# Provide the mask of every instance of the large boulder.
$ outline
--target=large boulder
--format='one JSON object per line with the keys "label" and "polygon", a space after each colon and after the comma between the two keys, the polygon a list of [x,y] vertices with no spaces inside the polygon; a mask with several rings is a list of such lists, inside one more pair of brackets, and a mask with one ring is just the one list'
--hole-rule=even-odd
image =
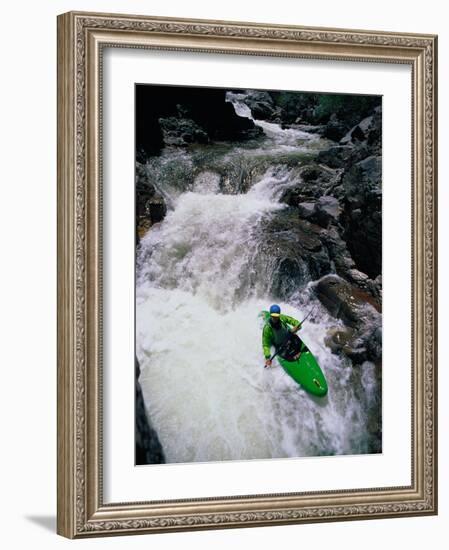
{"label": "large boulder", "polygon": [[337,142],[344,136],[347,128],[347,124],[338,118],[336,114],[332,114],[328,122],[322,127],[321,134],[323,137]]}
{"label": "large boulder", "polygon": [[342,321],[346,325],[346,329],[333,329],[327,335],[325,341],[334,353],[343,353],[356,364],[360,364],[367,360],[379,363],[382,356],[382,319],[379,307],[371,295],[357,287],[335,274],[328,274],[312,285],[317,297],[332,316]]}
{"label": "large boulder", "polygon": [[293,208],[286,208],[267,221],[263,230],[263,238],[260,251],[262,255],[261,270],[266,269],[270,270],[262,275],[269,283],[269,291],[275,296],[286,299],[299,289],[304,288],[309,281],[319,278],[330,271],[331,263],[327,249],[322,245],[322,228],[299,217],[297,210]]}
{"label": "large boulder", "polygon": [[280,197],[280,201],[292,206],[297,206],[301,203],[306,202],[314,202],[324,195],[332,194],[334,189],[340,184],[341,176],[341,170],[336,170],[322,164],[308,163],[295,170],[294,174],[292,174],[293,184],[286,188]]}
{"label": "large boulder", "polygon": [[337,198],[329,195],[320,197],[315,201],[310,200],[298,203],[297,207],[300,218],[314,223],[326,229],[332,223],[337,223],[342,212],[342,208]]}
{"label": "large boulder", "polygon": [[372,114],[362,120],[350,129],[347,133],[340,141],[340,145],[360,145],[363,141],[369,149],[370,147],[370,154],[380,154],[382,145],[381,141],[382,125],[382,120],[381,107],[379,106],[374,109],[373,114]]}
{"label": "large boulder", "polygon": [[316,202],[302,202],[297,205],[298,211],[300,218],[308,220],[310,220],[313,216],[315,212],[316,206]]}
{"label": "large boulder", "polygon": [[329,148],[319,152],[317,158],[317,162],[324,164],[332,168],[343,168],[347,166],[351,162],[351,158],[353,154],[354,149],[352,146],[348,145],[343,146],[339,145],[335,145]]}
{"label": "large boulder", "polygon": [[268,92],[263,91],[251,90],[246,93],[244,99],[245,104],[250,108],[253,118],[257,120],[271,120],[275,117],[276,107],[272,97]]}
{"label": "large boulder", "polygon": [[367,139],[367,135],[373,123],[373,115],[365,118],[359,123],[350,129],[348,133],[340,140],[340,145],[346,145],[350,143],[357,143]]}
{"label": "large boulder", "polygon": [[320,197],[317,202],[314,214],[311,219],[315,220],[320,226],[327,227],[331,223],[335,223],[339,220],[342,208],[337,198],[329,195]]}

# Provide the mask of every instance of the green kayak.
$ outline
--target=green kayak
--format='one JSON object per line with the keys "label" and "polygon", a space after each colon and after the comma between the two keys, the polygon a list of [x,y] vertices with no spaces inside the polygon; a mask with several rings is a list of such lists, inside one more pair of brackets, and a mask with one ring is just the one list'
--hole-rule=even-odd
{"label": "green kayak", "polygon": [[[297,383],[301,385],[304,390],[316,396],[325,396],[328,391],[328,385],[323,373],[317,361],[303,341],[302,344],[299,357],[292,361],[288,361],[276,354],[276,357],[279,363],[288,375],[292,377]],[[269,318],[269,312],[262,310],[261,315],[266,322]]]}

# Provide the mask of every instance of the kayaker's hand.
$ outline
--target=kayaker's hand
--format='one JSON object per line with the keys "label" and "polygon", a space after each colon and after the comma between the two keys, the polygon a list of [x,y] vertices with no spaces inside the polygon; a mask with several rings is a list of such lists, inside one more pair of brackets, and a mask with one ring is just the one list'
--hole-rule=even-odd
{"label": "kayaker's hand", "polygon": [[298,325],[292,329],[292,332],[295,333],[300,330],[301,326],[300,324]]}
{"label": "kayaker's hand", "polygon": [[270,359],[266,359],[265,364],[265,368],[270,367],[272,364],[272,360]]}

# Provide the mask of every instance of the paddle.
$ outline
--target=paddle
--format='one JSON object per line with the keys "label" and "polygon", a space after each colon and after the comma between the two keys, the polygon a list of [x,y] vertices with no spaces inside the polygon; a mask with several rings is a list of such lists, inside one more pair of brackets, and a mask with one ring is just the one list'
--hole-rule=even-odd
{"label": "paddle", "polygon": [[[308,318],[315,309],[316,308],[316,304],[309,312],[300,324],[299,326],[302,327],[303,324]],[[280,347],[270,358],[270,362],[272,362],[275,357],[282,351],[283,351],[285,346],[284,347]],[[264,368],[266,368],[269,366],[266,364],[265,363]],[[293,332],[296,333],[296,332],[297,331]]]}
{"label": "paddle", "polygon": [[[270,362],[276,357],[281,350],[281,348],[277,350],[270,358]],[[269,366],[266,364],[265,363],[264,368],[266,368]]]}
{"label": "paddle", "polygon": [[302,325],[308,318],[311,314],[316,308],[317,306],[315,305],[309,312],[300,324]]}

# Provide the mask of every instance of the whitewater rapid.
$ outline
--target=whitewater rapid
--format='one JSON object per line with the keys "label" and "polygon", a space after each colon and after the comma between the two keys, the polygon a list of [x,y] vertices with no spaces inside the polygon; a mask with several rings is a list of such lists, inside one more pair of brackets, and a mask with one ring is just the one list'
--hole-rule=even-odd
{"label": "whitewater rapid", "polygon": [[[366,453],[370,447],[370,438],[367,428],[370,408],[377,391],[374,365],[365,364],[361,375],[355,378],[351,363],[332,354],[323,341],[328,330],[340,326],[340,322],[329,316],[308,287],[288,303],[280,303],[283,312],[301,321],[313,306],[315,311],[299,333],[319,362],[328,381],[329,393],[325,398],[314,398],[307,394],[274,362],[274,368],[265,369],[261,343],[262,322],[258,314],[276,299],[269,294],[269,267],[260,272],[261,226],[285,206],[279,202],[280,193],[291,184],[286,170],[270,168],[244,193],[231,195],[221,193],[216,175],[206,170],[197,177],[192,190],[171,195],[171,208],[162,222],[152,227],[140,243],[137,260],[136,314],[136,351],[141,370],[140,381],[150,422],[157,432],[168,463],[275,458]],[[294,137],[278,128],[266,133],[268,144],[274,151],[281,146],[294,147]]]}

